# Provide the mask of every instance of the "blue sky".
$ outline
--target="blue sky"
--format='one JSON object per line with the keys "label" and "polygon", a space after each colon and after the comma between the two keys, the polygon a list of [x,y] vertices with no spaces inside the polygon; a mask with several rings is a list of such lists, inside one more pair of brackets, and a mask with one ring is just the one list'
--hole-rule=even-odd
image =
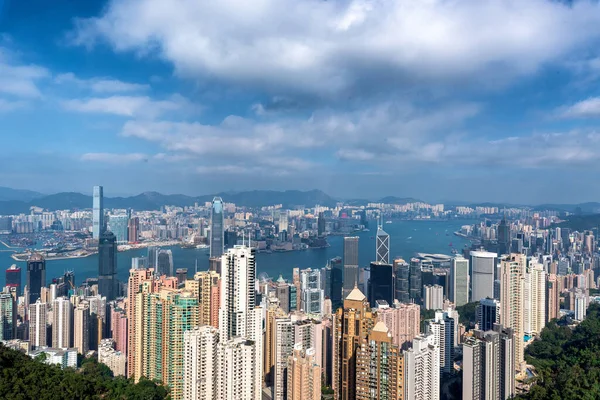
{"label": "blue sky", "polygon": [[166,193],[204,194],[227,190],[270,189],[321,189],[335,196],[376,198],[385,195],[411,196],[431,201],[455,200],[539,203],[600,201],[600,189],[596,183],[600,158],[600,7],[597,1],[437,0],[254,0],[116,0],[112,1],[38,0],[0,0],[0,185],[46,192],[73,191],[89,192],[94,184],[104,184],[107,196],[134,194],[152,189]]}

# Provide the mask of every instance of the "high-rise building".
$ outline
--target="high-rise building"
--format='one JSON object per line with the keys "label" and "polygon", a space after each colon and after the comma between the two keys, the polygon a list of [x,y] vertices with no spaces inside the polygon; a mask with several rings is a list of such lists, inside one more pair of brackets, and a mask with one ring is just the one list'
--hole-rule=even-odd
{"label": "high-rise building", "polygon": [[48,303],[42,303],[39,299],[34,303],[29,305],[29,341],[33,349],[46,346],[48,345],[47,338],[47,331]]}
{"label": "high-rise building", "polygon": [[501,302],[500,322],[504,327],[512,329],[516,338],[515,343],[515,362],[516,368],[520,371],[524,362],[524,347],[522,338],[524,337],[524,317],[523,313],[524,303],[524,280],[526,259],[524,255],[518,254],[511,254],[507,259],[502,261],[501,266]]}
{"label": "high-rise building", "polygon": [[102,296],[106,297],[106,301],[112,301],[117,297],[116,293],[117,285],[116,277],[117,265],[117,247],[115,235],[111,231],[106,231],[101,234],[99,241],[98,254],[99,264],[98,293]]}
{"label": "high-rise building", "polygon": [[390,264],[390,236],[383,229],[381,225],[379,225],[377,230],[376,237],[376,262],[387,264]]}
{"label": "high-rise building", "polygon": [[343,261],[344,265],[343,274],[343,292],[342,297],[345,299],[348,295],[358,283],[358,269],[359,265],[358,250],[358,245],[359,237],[344,237],[344,254]]}
{"label": "high-rise building", "polygon": [[212,202],[211,213],[210,238],[210,257],[220,257],[224,252],[224,228],[223,224],[224,220],[223,209],[223,200],[219,197],[215,197]]}
{"label": "high-rise building", "polygon": [[505,218],[503,218],[498,226],[498,255],[507,254],[510,252],[511,243],[510,226],[507,222]]}
{"label": "high-rise building", "polygon": [[444,297],[443,294],[443,287],[439,285],[424,285],[423,288],[423,305],[426,310],[438,310],[443,308]]}
{"label": "high-rise building", "polygon": [[7,292],[0,292],[0,341],[12,340],[16,338],[16,320],[17,312],[15,304],[15,300],[12,294]]}
{"label": "high-rise building", "polygon": [[263,354],[263,372],[265,384],[268,387],[274,387],[275,357],[275,348],[276,326],[275,322],[279,318],[287,317],[288,314],[283,311],[279,306],[279,302],[277,298],[273,297],[267,297],[265,300],[265,328]]}
{"label": "high-rise building", "polygon": [[392,339],[384,322],[378,321],[368,335],[368,340],[363,341],[358,350],[356,365],[357,365],[357,371],[356,400],[370,400],[399,399],[403,398],[404,390],[403,359],[402,352],[398,346],[392,344]]}
{"label": "high-rise building", "polygon": [[155,270],[156,272],[157,263],[157,259],[159,248],[155,246],[149,246],[147,249],[147,262],[148,260],[147,268],[150,268]]}
{"label": "high-rise building", "polygon": [[439,347],[440,365],[441,371],[445,373],[452,373],[454,370],[454,361],[455,349],[458,343],[457,337],[458,335],[458,313],[454,310],[450,309],[445,311],[436,311],[434,319],[429,321],[427,327],[427,333],[433,335],[433,342],[435,346]]}
{"label": "high-rise building", "polygon": [[146,257],[133,257],[131,260],[131,268],[134,269],[142,269],[149,268],[148,262],[148,258]]}
{"label": "high-rise building", "polygon": [[574,319],[578,321],[582,321],[585,319],[587,312],[587,296],[582,290],[578,289],[575,293],[574,298]]}
{"label": "high-rise building", "polygon": [[435,340],[433,335],[421,336],[414,338],[412,348],[404,351],[404,400],[439,400],[440,396],[440,350],[439,346],[435,345]]}
{"label": "high-rise building", "polygon": [[275,400],[283,400],[287,397],[288,358],[293,354],[294,340],[294,333],[291,319],[287,316],[283,317],[275,318],[274,323],[274,351],[273,398]]}
{"label": "high-rise building", "polygon": [[172,251],[169,249],[160,249],[157,254],[157,261],[156,270],[158,275],[174,276],[174,268]]}
{"label": "high-rise building", "polygon": [[217,386],[218,378],[218,340],[219,336],[218,331],[215,327],[203,325],[184,332],[184,361],[183,396],[184,400],[216,400],[218,390]]}
{"label": "high-rise building", "polygon": [[106,365],[112,371],[114,376],[125,376],[126,372],[126,356],[121,351],[114,349],[114,341],[111,339],[103,339],[99,345],[98,350],[98,361]]}
{"label": "high-rise building", "polygon": [[496,266],[497,254],[483,251],[470,251],[472,276],[470,281],[471,283],[471,301],[475,302],[485,298],[494,298],[494,285]]}
{"label": "high-rise building", "polygon": [[378,300],[383,300],[392,305],[394,298],[394,282],[393,265],[377,261],[370,264],[370,274],[368,296],[371,307],[375,307]]}
{"label": "high-rise building", "polygon": [[356,398],[357,390],[357,355],[359,348],[376,322],[376,316],[370,309],[367,297],[356,287],[349,293],[344,302],[344,307],[337,310],[334,318],[333,359],[333,387],[336,400],[350,400]]}
{"label": "high-rise building", "polygon": [[377,313],[377,320],[385,322],[386,326],[389,327],[389,332],[392,336],[392,343],[402,348],[407,348],[413,338],[419,335],[420,327],[420,307],[415,304],[410,304],[402,303],[395,301],[392,307],[383,303],[378,304]]}
{"label": "high-rise building", "polygon": [[[74,308],[73,329],[73,346],[77,349],[79,354],[85,355],[89,350],[89,338],[90,334],[89,329],[89,317],[90,319],[89,304],[87,301],[82,301]],[[123,375],[125,375],[124,371]]]}
{"label": "high-rise building", "polygon": [[130,243],[137,243],[139,238],[139,218],[137,217],[133,217],[129,219],[128,224],[128,239]]}
{"label": "high-rise building", "polygon": [[500,324],[495,324],[494,330],[483,331],[479,330],[472,330],[472,336],[467,337],[463,345],[463,398],[478,400],[504,400],[515,397],[515,382],[514,343],[516,339],[511,329],[504,329]]}
{"label": "high-rise building", "polygon": [[104,231],[105,227],[105,221],[103,201],[103,186],[93,186],[93,222],[92,231],[93,239],[99,240],[101,235]]}
{"label": "high-rise building", "polygon": [[142,307],[143,303],[137,296],[144,286],[148,291],[152,291],[153,285],[153,271],[150,269],[141,269],[131,268],[128,283],[127,319],[128,317],[127,352],[127,377],[141,376],[141,367],[139,364],[139,358],[142,347],[143,323]]}
{"label": "high-rise building", "polygon": [[72,319],[72,303],[65,297],[57,297],[52,304],[52,314],[53,318],[52,327],[52,348],[67,348],[71,347]]}
{"label": "high-rise building", "polygon": [[307,314],[314,315],[321,315],[322,311],[322,307],[324,300],[324,291],[321,284],[322,277],[321,275],[322,269],[312,269],[311,268],[300,270],[301,305],[300,309]]}
{"label": "high-rise building", "polygon": [[128,235],[128,222],[129,220],[127,214],[123,214],[119,215],[110,215],[108,222],[108,228],[115,236],[117,244],[125,244],[129,242]]}
{"label": "high-rise building", "polygon": [[469,261],[458,254],[457,256],[453,257],[450,269],[450,278],[448,294],[448,298],[457,307],[461,306],[469,302]]}
{"label": "high-rise building", "polygon": [[325,235],[326,225],[326,220],[323,212],[319,212],[318,214],[317,229],[318,237],[322,237]]}
{"label": "high-rise building", "polygon": [[34,304],[41,295],[41,288],[46,285],[46,270],[44,257],[38,253],[34,253],[29,258],[27,262],[27,276],[26,282],[29,293],[29,304]]}
{"label": "high-rise building", "polygon": [[288,358],[287,371],[287,400],[317,400],[321,399],[321,368],[317,363],[315,359],[315,350],[311,348],[305,350],[299,343],[294,346],[293,354]]}
{"label": "high-rise building", "polygon": [[543,265],[533,260],[530,260],[524,278],[524,332],[531,336],[540,334],[546,322],[546,272]]}
{"label": "high-rise building", "polygon": [[409,286],[410,270],[410,266],[405,261],[401,259],[394,260],[395,278],[395,298],[402,303],[410,303],[410,291]]}
{"label": "high-rise building", "polygon": [[6,271],[5,278],[6,286],[10,288],[15,288],[18,297],[20,295],[22,283],[21,278],[21,268],[13,264]]}
{"label": "high-rise building", "polygon": [[221,400],[260,400],[262,397],[261,382],[261,363],[257,362],[260,352],[254,342],[241,337],[237,337],[218,344],[218,364],[217,385],[218,390],[216,398]]}
{"label": "high-rise building", "polygon": [[546,316],[546,322],[559,317],[560,307],[560,292],[559,281],[558,277],[554,274],[548,274],[547,277],[547,285],[546,296],[547,300],[546,305],[547,305]]}
{"label": "high-rise building", "polygon": [[421,260],[413,257],[410,261],[409,272],[409,294],[410,298],[414,303],[418,304],[422,304],[422,275]]}
{"label": "high-rise building", "polygon": [[342,260],[339,256],[329,261],[329,265],[331,269],[331,280],[330,284],[332,308],[335,310],[343,305],[343,300],[342,296],[343,288],[344,276],[344,272]]}
{"label": "high-rise building", "polygon": [[203,271],[195,273],[193,280],[187,280],[185,283],[185,289],[193,293],[198,297],[199,309],[199,321],[200,325],[209,325],[218,328],[219,324],[220,290],[220,275],[213,271]]}
{"label": "high-rise building", "polygon": [[493,329],[494,324],[498,324],[500,321],[500,303],[497,299],[487,298],[486,299],[482,299],[477,307],[476,314],[477,312],[477,319],[478,329],[485,332]]}

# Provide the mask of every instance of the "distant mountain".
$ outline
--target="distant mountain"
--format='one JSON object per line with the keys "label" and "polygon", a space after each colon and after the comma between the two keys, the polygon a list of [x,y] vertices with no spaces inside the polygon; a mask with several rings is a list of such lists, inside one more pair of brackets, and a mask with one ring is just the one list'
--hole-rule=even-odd
{"label": "distant mountain", "polygon": [[580,232],[600,227],[600,214],[588,214],[584,215],[570,215],[563,221],[557,224],[552,225],[555,227],[568,228]]}
{"label": "distant mountain", "polygon": [[397,197],[393,196],[388,196],[378,200],[379,203],[392,204],[402,205],[410,203],[421,202],[421,200],[413,198],[408,197],[406,198]]}
{"label": "distant mountain", "polygon": [[[104,202],[105,208],[120,208],[124,209],[131,208],[135,210],[158,210],[163,206],[170,205],[182,207],[191,206],[197,203],[202,204],[211,200],[216,196],[222,197],[225,202],[232,202],[239,206],[250,207],[258,207],[281,204],[285,207],[304,206],[311,207],[315,205],[335,206],[336,200],[320,190],[302,191],[291,190],[287,191],[271,191],[257,190],[233,193],[220,193],[212,195],[195,196],[188,196],[179,194],[167,195],[156,192],[145,192],[135,196],[127,197],[105,197]],[[28,201],[20,200],[12,200],[0,201],[0,215],[9,215],[29,212],[30,207],[35,206],[49,210],[78,209],[90,209],[92,205],[92,196],[73,192],[64,192],[32,199]]]}
{"label": "distant mountain", "polygon": [[21,201],[26,202],[38,198],[45,196],[38,192],[28,190],[14,189],[6,187],[0,187],[0,201]]}
{"label": "distant mountain", "polygon": [[545,204],[539,205],[534,207],[534,210],[551,210],[567,212],[573,213],[575,212],[589,214],[600,213],[600,202],[585,202],[587,203],[571,204]]}

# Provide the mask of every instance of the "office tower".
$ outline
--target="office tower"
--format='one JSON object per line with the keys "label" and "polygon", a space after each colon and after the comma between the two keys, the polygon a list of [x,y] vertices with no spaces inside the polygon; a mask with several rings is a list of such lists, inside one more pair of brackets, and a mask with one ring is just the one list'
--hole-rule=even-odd
{"label": "office tower", "polygon": [[514,344],[515,338],[511,329],[504,329],[501,325],[496,324],[493,331],[472,330],[472,336],[468,337],[463,345],[463,398],[475,400],[505,400],[511,398],[515,395],[515,383]]}
{"label": "office tower", "polygon": [[130,270],[128,282],[128,290],[127,313],[128,322],[127,349],[127,377],[134,377],[137,369],[139,375],[136,376],[141,376],[141,368],[136,357],[141,351],[143,329],[142,320],[142,309],[138,307],[143,304],[137,295],[143,287],[151,291],[153,284],[153,271],[149,269],[136,269],[134,268]]}
{"label": "office tower", "polygon": [[396,278],[395,285],[395,298],[402,303],[410,303],[410,290],[409,283],[410,271],[410,267],[404,260],[400,259],[394,261],[395,277]]}
{"label": "office tower", "polygon": [[21,283],[22,285],[21,276],[21,268],[13,264],[6,271],[5,278],[6,286],[10,288],[15,288],[18,297],[21,292]]}
{"label": "office tower", "polygon": [[307,314],[316,315],[321,315],[322,311],[322,306],[325,298],[324,295],[324,290],[320,287],[322,286],[321,282],[322,278],[321,274],[322,270],[318,269],[308,269],[300,270],[301,305],[300,309]]}
{"label": "office tower", "polygon": [[344,307],[337,310],[334,319],[334,329],[333,380],[333,388],[335,392],[335,398],[339,400],[348,400],[355,399],[357,391],[356,385],[357,381],[357,354],[359,347],[375,324],[376,318],[369,306],[367,298],[359,289],[354,288],[344,301]]}
{"label": "office tower", "polygon": [[511,242],[510,227],[505,218],[503,218],[498,226],[498,255],[507,254],[511,251],[510,250]]}
{"label": "office tower", "polygon": [[132,259],[132,263],[131,268],[134,269],[142,269],[149,268],[148,262],[148,258],[146,257],[133,257]]}
{"label": "office tower", "polygon": [[47,303],[43,303],[38,299],[35,304],[29,304],[29,341],[33,349],[46,346],[48,345],[46,334],[47,330],[47,323],[48,305]]}
{"label": "office tower", "polygon": [[185,281],[185,289],[193,293],[197,296],[199,305],[199,325],[209,325],[218,328],[219,323],[220,292],[221,288],[220,275],[213,271],[202,271],[196,273],[193,280],[189,280]]}
{"label": "office tower", "polygon": [[398,346],[392,344],[392,340],[387,327],[384,322],[378,321],[368,335],[368,340],[362,342],[358,350],[356,362],[357,375],[356,394],[356,400],[372,400],[396,399],[403,398],[404,379],[403,372],[403,358],[402,353]]}
{"label": "office tower", "polygon": [[209,270],[212,271],[213,271],[220,275],[221,273],[221,258],[220,256],[218,257],[210,257],[209,260]]}
{"label": "office tower", "polygon": [[287,400],[321,400],[321,369],[315,360],[315,350],[311,348],[304,350],[300,344],[294,346],[293,354],[288,358],[287,371]]}
{"label": "office tower", "polygon": [[329,264],[331,268],[331,296],[332,308],[335,310],[343,305],[342,290],[343,292],[344,272],[343,265],[341,257],[337,257],[330,260]]}
{"label": "office tower", "polygon": [[114,349],[114,341],[111,339],[103,339],[99,345],[98,350],[98,361],[106,365],[112,371],[114,376],[125,376],[126,372],[126,358],[125,354],[118,350]]}
{"label": "office tower", "polygon": [[105,323],[107,322],[106,309],[106,298],[99,295],[94,296],[88,296],[86,299],[90,306],[90,335],[89,344],[90,350],[97,350],[102,338],[107,336],[107,327],[110,327]]}
{"label": "office tower", "polygon": [[502,261],[501,266],[501,303],[500,322],[504,327],[512,329],[517,339],[515,342],[515,363],[516,367],[520,372],[524,359],[524,348],[522,339],[524,336],[524,320],[523,316],[524,298],[524,282],[525,266],[526,260],[524,255],[512,254],[507,259]]}
{"label": "office tower", "polygon": [[105,220],[103,202],[103,186],[93,186],[93,222],[92,233],[93,239],[99,240],[101,236],[105,229]]}
{"label": "office tower", "polygon": [[187,279],[188,268],[179,268],[175,270],[175,275],[174,275],[177,279],[178,286],[180,286],[184,285],[184,284]]}
{"label": "office tower", "polygon": [[158,275],[174,276],[174,268],[172,252],[170,249],[162,250],[162,249],[157,252],[157,261],[156,270]]}
{"label": "office tower", "polygon": [[415,258],[410,259],[409,276],[409,296],[412,301],[417,304],[422,304],[422,275],[421,260]]}
{"label": "office tower", "polygon": [[386,304],[379,304],[377,310],[377,321],[383,321],[389,329],[392,339],[392,343],[402,348],[407,347],[413,339],[419,334],[420,326],[420,307],[415,304],[408,304],[402,303],[395,301],[392,308]]}
{"label": "office tower", "polygon": [[111,215],[108,220],[108,228],[115,236],[117,244],[124,244],[128,243],[128,216],[124,214],[120,215]]}
{"label": "office tower", "polygon": [[[250,398],[260,399],[262,382],[263,320],[263,313],[261,308],[256,306],[255,282],[256,278],[255,250],[249,247],[236,245],[222,256],[221,269],[221,294],[219,314],[220,362],[220,371],[223,379],[232,378],[231,382],[227,380],[221,381],[221,389],[220,398],[234,400],[236,395],[232,390],[241,390]],[[240,388],[235,388],[230,385],[244,385]]]}
{"label": "office tower", "polygon": [[486,299],[482,299],[477,307],[476,314],[477,312],[477,319],[478,329],[485,332],[493,329],[494,324],[498,324],[500,321],[500,303],[497,299],[487,298]]}
{"label": "office tower", "polygon": [[[237,337],[218,344],[218,363],[217,386],[218,390],[216,398],[220,400],[259,400],[262,398],[260,364],[256,362],[258,358],[258,349],[254,342],[241,337]],[[259,380],[257,385],[257,375]]]}
{"label": "office tower", "polygon": [[267,297],[265,300],[266,307],[265,316],[265,329],[263,355],[263,372],[265,384],[268,388],[274,386],[275,359],[275,354],[276,320],[280,318],[284,318],[288,315],[279,306],[279,301],[273,297]]}
{"label": "office tower", "polygon": [[296,307],[290,307],[290,301],[296,297],[290,295],[292,285],[288,284],[284,279],[281,274],[275,284],[275,296],[279,301],[279,305],[284,312],[288,314],[291,310],[295,310]]}
{"label": "office tower", "polygon": [[425,310],[438,310],[443,308],[444,297],[443,294],[443,287],[439,285],[425,285],[423,288],[423,302]]}
{"label": "office tower", "polygon": [[378,225],[376,236],[376,262],[387,264],[391,263],[390,262],[390,236],[383,229],[381,225]]}
{"label": "office tower", "polygon": [[325,217],[323,212],[319,212],[318,214],[317,229],[318,237],[323,237],[325,234],[326,226],[326,222]]}
{"label": "office tower", "polygon": [[568,252],[570,250],[571,244],[571,237],[570,239],[571,232],[569,228],[561,228],[560,233],[560,237],[562,245],[562,248],[564,252]]}
{"label": "office tower", "polygon": [[133,217],[129,219],[128,224],[128,239],[130,243],[137,243],[139,238],[139,218],[137,217]]}
{"label": "office tower", "polygon": [[288,217],[287,210],[283,210],[279,215],[278,232],[287,232],[288,230]]}
{"label": "office tower", "polygon": [[219,197],[215,197],[212,202],[211,213],[210,238],[210,257],[220,257],[224,251],[224,229],[223,222],[224,218],[223,213],[223,200]]}
{"label": "office tower", "polygon": [[348,295],[358,283],[358,268],[359,264],[358,253],[358,237],[344,237],[344,255],[343,260],[344,264],[343,275],[343,292],[342,297],[345,299]]}
{"label": "office tower", "polygon": [[200,326],[184,332],[184,361],[183,396],[184,400],[216,400],[217,396],[218,352],[217,353],[218,335],[218,331],[215,327],[209,326]]}
{"label": "office tower", "polygon": [[458,313],[452,309],[445,311],[436,311],[434,319],[428,321],[427,328],[427,333],[433,335],[434,345],[439,347],[440,365],[441,371],[445,373],[452,373],[454,370],[454,361],[455,349],[458,343]]}
{"label": "office tower", "polygon": [[53,317],[52,328],[52,348],[67,348],[71,347],[72,317],[72,305],[67,297],[59,297],[52,302],[52,313]]}
{"label": "office tower", "polygon": [[14,298],[12,294],[7,292],[0,292],[0,341],[4,341],[11,340],[16,338],[16,316],[17,312]]}
{"label": "office tower", "polygon": [[154,246],[151,246],[147,248],[147,263],[148,261],[147,268],[149,268],[154,269],[156,272],[157,263],[157,259],[159,248]]}
{"label": "office tower", "polygon": [[471,278],[471,301],[475,302],[485,298],[494,298],[494,285],[497,254],[483,251],[470,251],[472,275]]}
{"label": "office tower", "polygon": [[27,262],[27,273],[26,282],[29,293],[29,304],[34,304],[41,295],[41,288],[46,285],[46,276],[45,259],[40,253],[34,253],[29,258]]}
{"label": "office tower", "polygon": [[529,335],[539,335],[545,325],[546,319],[546,272],[543,265],[531,259],[524,277],[524,311],[524,332]]}
{"label": "office tower", "polygon": [[116,297],[117,283],[116,279],[117,261],[117,248],[115,235],[111,231],[106,231],[100,236],[99,243],[99,252],[98,256],[99,262],[98,293],[102,296],[106,297],[106,301],[113,301]]}
{"label": "office tower", "polygon": [[587,313],[587,297],[585,293],[581,290],[577,290],[575,294],[574,315],[574,319],[578,321],[583,321]]}
{"label": "office tower", "polygon": [[89,321],[90,315],[88,302],[82,301],[74,308],[73,329],[73,347],[75,347],[80,354],[85,355],[89,350]]}
{"label": "office tower", "polygon": [[434,344],[434,335],[421,335],[414,338],[412,348],[404,351],[404,400],[439,400],[440,396],[440,347]]}
{"label": "office tower", "polygon": [[547,300],[546,305],[546,322],[559,317],[560,309],[560,292],[559,281],[558,277],[554,274],[548,274],[547,277],[547,283],[546,296]]}
{"label": "office tower", "polygon": [[[302,300],[301,295],[301,290],[300,269],[296,267],[292,269],[293,273],[292,279],[293,287],[290,288],[290,310],[296,311],[300,311],[301,303]],[[295,291],[295,299],[292,298],[292,292]],[[292,305],[293,302],[296,305]]]}
{"label": "office tower", "polygon": [[450,269],[450,278],[448,294],[448,299],[457,307],[461,306],[469,302],[469,261],[458,254],[457,256],[453,257]]}
{"label": "office tower", "polygon": [[375,307],[377,300],[383,300],[392,305],[394,298],[394,282],[393,265],[377,261],[370,264],[370,275],[368,295],[371,307]]}
{"label": "office tower", "polygon": [[275,318],[274,323],[274,353],[273,394],[273,400],[284,400],[287,394],[287,368],[288,358],[293,354],[294,340],[292,321],[288,316]]}

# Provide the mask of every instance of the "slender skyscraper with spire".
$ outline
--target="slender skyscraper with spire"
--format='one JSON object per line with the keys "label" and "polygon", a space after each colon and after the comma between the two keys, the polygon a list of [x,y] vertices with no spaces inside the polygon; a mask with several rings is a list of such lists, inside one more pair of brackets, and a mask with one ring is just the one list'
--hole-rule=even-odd
{"label": "slender skyscraper with spire", "polygon": [[384,231],[381,223],[381,219],[380,219],[377,230],[376,239],[376,262],[388,264],[390,259],[389,255],[390,245],[389,247],[390,240],[390,236]]}
{"label": "slender skyscraper with spire", "polygon": [[105,228],[104,216],[103,199],[103,186],[93,186],[93,225],[92,229],[93,239],[98,240],[103,232]]}
{"label": "slender skyscraper with spire", "polygon": [[210,257],[220,257],[224,252],[224,240],[223,217],[223,200],[219,197],[214,197],[212,204],[211,213],[210,240]]}

